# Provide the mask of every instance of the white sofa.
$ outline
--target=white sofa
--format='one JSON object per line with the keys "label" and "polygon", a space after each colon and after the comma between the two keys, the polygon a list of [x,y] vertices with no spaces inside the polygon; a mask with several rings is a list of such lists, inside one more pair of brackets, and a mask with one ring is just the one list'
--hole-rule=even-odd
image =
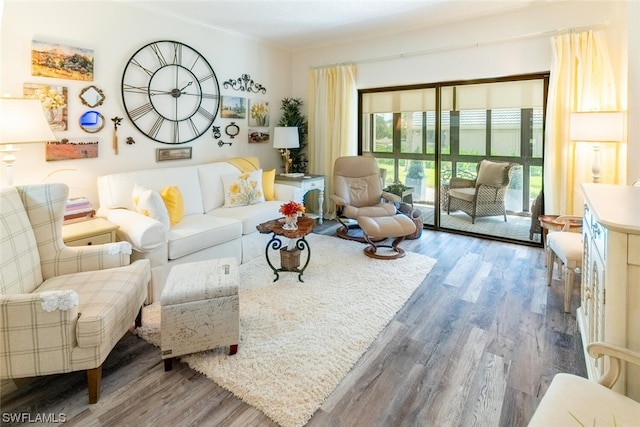
{"label": "white sofa", "polygon": [[[236,164],[251,165],[251,168],[259,169],[259,163],[256,157],[249,157],[248,162],[226,161],[191,166],[159,168],[111,174],[98,177],[99,208],[96,214],[120,226],[117,232],[118,239],[130,242],[133,248],[132,259],[147,259],[151,261],[152,274],[147,303],[158,302],[171,266],[176,264],[225,257],[235,257],[241,264],[257,256],[262,256],[270,236],[257,233],[256,226],[261,223],[282,216],[278,211],[281,205],[289,200],[302,201],[302,194],[299,188],[275,183],[275,200],[239,207],[224,207],[225,199],[222,176],[242,172]],[[178,186],[184,202],[184,215],[181,221],[168,229],[162,222],[135,211],[132,195],[136,185],[160,192],[168,186]]]}

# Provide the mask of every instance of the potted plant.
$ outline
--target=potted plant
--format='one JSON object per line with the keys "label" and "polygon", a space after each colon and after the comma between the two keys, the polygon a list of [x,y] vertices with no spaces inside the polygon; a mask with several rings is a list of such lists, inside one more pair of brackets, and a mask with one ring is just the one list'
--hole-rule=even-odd
{"label": "potted plant", "polygon": [[407,190],[408,187],[403,184],[400,182],[395,182],[395,183],[388,185],[383,191],[397,195],[397,196],[401,197],[403,196],[403,192]]}
{"label": "potted plant", "polygon": [[307,173],[308,160],[306,151],[308,127],[307,117],[301,113],[302,100],[299,98],[283,98],[281,108],[283,114],[277,126],[292,127],[298,127],[299,139],[300,148],[289,149],[292,162],[289,170],[294,173]]}
{"label": "potted plant", "polygon": [[421,161],[411,160],[409,164],[406,180],[407,185],[414,188],[414,197],[418,197],[418,200],[422,200],[425,198],[423,192],[423,182],[425,175],[422,162]]}

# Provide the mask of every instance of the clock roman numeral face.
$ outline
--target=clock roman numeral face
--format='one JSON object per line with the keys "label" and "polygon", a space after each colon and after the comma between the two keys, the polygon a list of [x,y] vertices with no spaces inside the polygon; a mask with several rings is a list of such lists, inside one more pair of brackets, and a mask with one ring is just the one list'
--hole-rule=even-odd
{"label": "clock roman numeral face", "polygon": [[130,119],[139,130],[153,140],[164,143],[177,144],[191,141],[202,135],[211,127],[219,109],[219,86],[215,73],[205,58],[189,46],[173,41],[158,41],[149,44],[138,50],[127,63],[122,77],[122,93],[125,109]]}

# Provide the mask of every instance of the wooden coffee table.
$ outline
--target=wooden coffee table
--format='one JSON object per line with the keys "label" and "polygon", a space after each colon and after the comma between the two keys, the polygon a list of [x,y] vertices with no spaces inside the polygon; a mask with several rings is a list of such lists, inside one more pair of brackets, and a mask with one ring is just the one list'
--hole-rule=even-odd
{"label": "wooden coffee table", "polygon": [[[297,219],[297,230],[287,230],[283,229],[284,222],[283,218],[273,220],[260,224],[256,227],[259,232],[263,234],[273,233],[272,237],[267,244],[265,251],[265,256],[268,264],[276,276],[274,282],[278,280],[280,272],[291,272],[298,273],[298,280],[303,283],[302,276],[310,261],[310,247],[305,238],[308,234],[312,232],[315,226],[315,220],[304,216]],[[275,251],[280,251],[280,268],[277,268],[271,260],[271,255]],[[282,238],[295,239],[294,249],[289,250],[287,245],[283,245]],[[300,253],[306,250],[307,254],[305,264],[300,269]]]}

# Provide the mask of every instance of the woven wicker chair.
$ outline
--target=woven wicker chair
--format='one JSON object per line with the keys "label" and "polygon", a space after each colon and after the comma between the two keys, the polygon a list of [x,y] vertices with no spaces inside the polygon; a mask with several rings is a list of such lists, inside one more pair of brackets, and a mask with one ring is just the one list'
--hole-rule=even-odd
{"label": "woven wicker chair", "polygon": [[461,210],[471,216],[472,225],[477,217],[503,215],[506,223],[507,219],[504,203],[505,195],[510,181],[513,169],[518,164],[507,162],[495,162],[487,160],[483,160],[477,164],[477,178],[473,180],[464,178],[452,177],[449,184],[447,210],[448,215],[451,211]]}
{"label": "woven wicker chair", "polygon": [[544,215],[544,198],[543,193],[541,190],[531,207],[531,222],[529,238],[531,240],[533,240],[536,233],[542,235],[542,229],[539,218],[540,215]]}

